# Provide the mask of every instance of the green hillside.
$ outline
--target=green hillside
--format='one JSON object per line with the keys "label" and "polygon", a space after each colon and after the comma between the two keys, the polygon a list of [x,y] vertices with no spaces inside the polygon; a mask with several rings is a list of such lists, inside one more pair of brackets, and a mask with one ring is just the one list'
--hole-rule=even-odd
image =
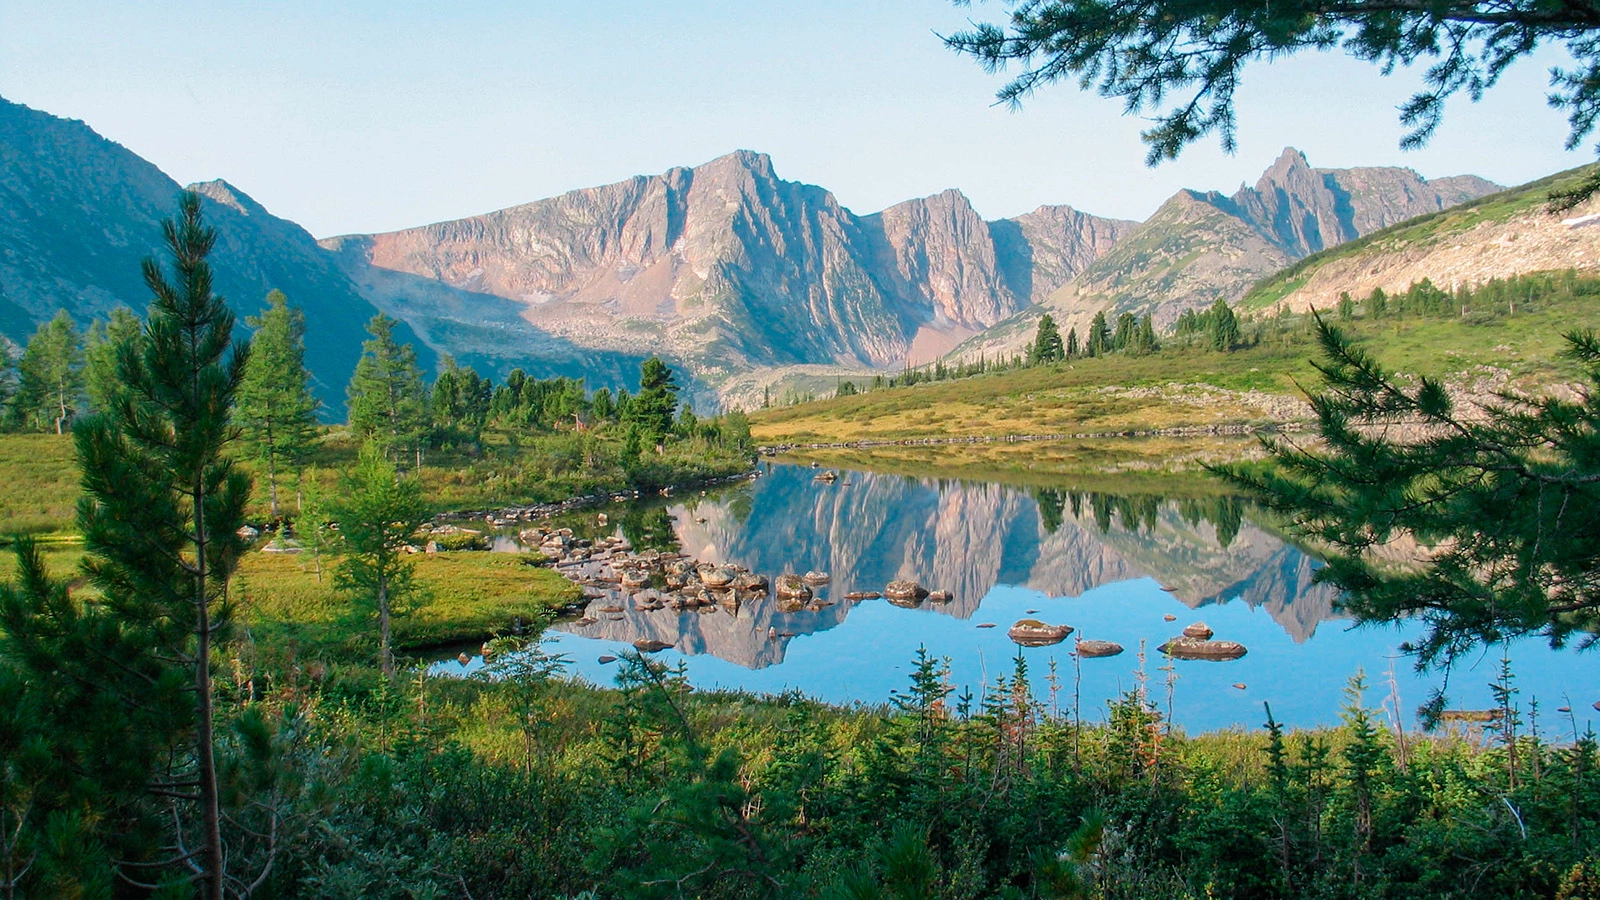
{"label": "green hillside", "polygon": [[[1243,325],[1245,346],[1224,354],[1172,337],[1159,353],[1140,357],[1120,354],[899,387],[761,411],[752,416],[752,436],[764,444],[1048,434],[1094,434],[1277,424],[1305,417],[1299,386],[1315,384],[1313,322],[1307,315],[1248,318]],[[1563,275],[1578,286],[1517,307],[1515,316],[1475,314],[1466,318],[1409,316],[1371,321],[1359,315],[1343,325],[1361,345],[1398,372],[1442,375],[1459,389],[1481,394],[1504,386],[1534,389],[1573,378],[1577,373],[1561,356],[1564,331],[1600,326],[1599,279]],[[1007,445],[1023,457],[1038,455],[1040,444]]]}

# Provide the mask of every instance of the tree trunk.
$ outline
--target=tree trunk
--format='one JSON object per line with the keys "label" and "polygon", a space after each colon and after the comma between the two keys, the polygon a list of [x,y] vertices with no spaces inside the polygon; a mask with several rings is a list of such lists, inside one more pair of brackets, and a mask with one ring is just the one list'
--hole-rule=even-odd
{"label": "tree trunk", "polygon": [[197,723],[195,739],[200,797],[203,810],[202,895],[208,900],[224,900],[224,865],[220,823],[219,786],[213,745],[214,735],[211,674],[209,669],[211,642],[211,625],[207,592],[207,556],[209,537],[206,531],[204,508],[205,489],[197,480],[192,492],[196,521],[196,559],[195,594],[197,642],[195,664]]}
{"label": "tree trunk", "polygon": [[380,665],[386,680],[393,681],[394,674],[391,647],[391,634],[390,615],[387,579],[380,579],[377,599],[378,603],[380,634]]}
{"label": "tree trunk", "polygon": [[270,515],[274,521],[278,520],[280,515],[276,471],[275,453],[270,446],[267,455],[268,459],[270,504]]}

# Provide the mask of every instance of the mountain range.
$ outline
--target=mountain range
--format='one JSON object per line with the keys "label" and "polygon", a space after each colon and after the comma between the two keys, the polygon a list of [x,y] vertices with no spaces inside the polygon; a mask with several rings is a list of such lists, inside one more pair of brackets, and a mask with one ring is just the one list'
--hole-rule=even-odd
{"label": "mountain range", "polygon": [[[687,370],[699,398],[750,405],[763,383],[786,371],[868,373],[941,358],[1014,353],[1026,343],[1043,311],[1081,332],[1096,311],[1150,313],[1159,326],[1220,296],[1236,301],[1258,280],[1302,258],[1399,222],[1494,192],[1499,186],[1473,175],[1429,180],[1404,168],[1317,169],[1291,148],[1255,183],[1230,195],[1181,190],[1142,224],[1048,204],[1015,218],[986,221],[956,189],[858,216],[824,188],[780,179],[767,155],[743,150],[706,162],[461,219],[391,232],[314,240],[303,228],[273,215],[226,180],[193,185],[221,236],[214,260],[220,289],[242,313],[256,312],[267,290],[278,287],[308,314],[308,359],[321,397],[335,417],[369,317],[380,309],[400,320],[426,362],[445,352],[497,376],[518,365],[534,375],[582,375],[594,386],[626,383],[645,354],[660,353]],[[161,218],[173,214],[180,187],[149,162],[79,123],[0,100],[0,333],[17,343],[62,307],[84,324],[118,305],[145,306],[138,260],[159,250]]]}

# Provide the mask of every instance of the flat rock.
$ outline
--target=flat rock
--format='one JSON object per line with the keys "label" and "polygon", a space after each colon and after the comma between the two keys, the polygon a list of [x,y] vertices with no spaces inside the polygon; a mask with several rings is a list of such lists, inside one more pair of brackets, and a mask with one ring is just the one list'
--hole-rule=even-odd
{"label": "flat rock", "polygon": [[1024,618],[1018,621],[1008,630],[1008,637],[1014,642],[1024,646],[1046,646],[1060,643],[1075,630],[1070,626],[1062,625],[1050,625],[1035,619]]}
{"label": "flat rock", "polygon": [[659,652],[671,648],[673,645],[669,643],[657,640],[649,639],[641,639],[633,642],[633,646],[641,652],[648,653]]}
{"label": "flat rock", "polygon": [[1076,651],[1081,658],[1100,658],[1118,655],[1124,652],[1124,647],[1116,642],[1101,640],[1084,640],[1077,643]]}
{"label": "flat rock", "polygon": [[1159,651],[1179,659],[1214,661],[1224,661],[1237,659],[1246,655],[1247,650],[1243,645],[1233,641],[1219,640],[1205,640],[1184,636],[1179,636],[1159,646]]}

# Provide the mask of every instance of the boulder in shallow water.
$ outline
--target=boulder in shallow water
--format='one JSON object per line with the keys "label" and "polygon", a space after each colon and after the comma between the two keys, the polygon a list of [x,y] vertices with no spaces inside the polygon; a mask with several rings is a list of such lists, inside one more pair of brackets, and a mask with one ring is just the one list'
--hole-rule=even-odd
{"label": "boulder in shallow water", "polygon": [[791,573],[787,573],[778,576],[775,582],[775,592],[780,599],[807,601],[812,597],[812,591],[800,577]]}
{"label": "boulder in shallow water", "polygon": [[808,585],[817,586],[825,585],[829,583],[831,579],[829,574],[813,570],[806,573],[802,576],[802,580]]}
{"label": "boulder in shallow water", "polygon": [[943,590],[936,590],[929,593],[927,597],[928,602],[937,603],[950,603],[953,599],[953,593]]}
{"label": "boulder in shallow water", "polygon": [[892,603],[903,606],[913,606],[920,603],[928,595],[928,591],[914,581],[901,579],[890,582],[883,591],[884,596]]}
{"label": "boulder in shallow water", "polygon": [[725,567],[714,567],[700,573],[701,582],[708,587],[715,588],[724,588],[732,585],[736,576],[732,569]]}
{"label": "boulder in shallow water", "polygon": [[616,661],[617,657],[609,654],[599,656],[597,661],[601,664],[608,664]]}
{"label": "boulder in shallow water", "polygon": [[1082,640],[1076,646],[1076,651],[1081,658],[1100,658],[1118,655],[1124,652],[1124,647],[1118,643],[1112,641],[1098,640]]}
{"label": "boulder in shallow water", "polygon": [[1062,625],[1050,625],[1038,620],[1025,618],[1017,621],[1008,631],[1008,636],[1014,642],[1023,646],[1044,646],[1058,644],[1071,634],[1074,629],[1070,626]]}
{"label": "boulder in shallow water", "polygon": [[844,599],[851,601],[861,601],[878,599],[882,596],[879,592],[867,591],[857,591],[844,594]]}
{"label": "boulder in shallow water", "polygon": [[1182,634],[1186,637],[1194,638],[1202,640],[1208,640],[1214,636],[1214,631],[1207,626],[1204,622],[1196,622],[1184,628]]}
{"label": "boulder in shallow water", "polygon": [[1246,655],[1247,650],[1243,645],[1233,641],[1221,640],[1205,640],[1184,636],[1179,636],[1159,646],[1159,651],[1175,658],[1189,660],[1220,661],[1234,660]]}
{"label": "boulder in shallow water", "polygon": [[642,653],[653,653],[672,648],[673,644],[657,640],[649,639],[641,639],[633,642],[633,646]]}

